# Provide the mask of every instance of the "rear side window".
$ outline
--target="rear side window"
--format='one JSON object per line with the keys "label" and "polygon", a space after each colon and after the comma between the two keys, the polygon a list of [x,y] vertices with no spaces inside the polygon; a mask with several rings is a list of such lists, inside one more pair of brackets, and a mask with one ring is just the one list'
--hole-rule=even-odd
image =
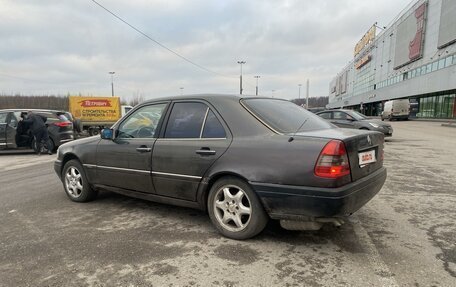
{"label": "rear side window", "polygon": [[202,138],[225,138],[226,134],[224,129],[222,125],[215,115],[211,110],[208,110],[208,112],[202,135]]}
{"label": "rear side window", "polygon": [[257,99],[253,98],[240,100],[247,108],[250,111],[263,122],[276,131],[282,133],[292,133],[300,131],[307,131],[333,128],[333,126],[318,116],[295,104],[289,101],[277,99]]}
{"label": "rear side window", "polygon": [[165,132],[165,138],[226,138],[226,133],[224,128],[214,113],[206,104],[193,102],[187,102],[185,103],[175,103],[171,112]]}
{"label": "rear side window", "polygon": [[165,132],[165,138],[200,138],[201,133],[202,129],[203,123],[205,119],[208,108],[205,104],[201,103],[187,102],[189,103],[175,103],[172,109]]}

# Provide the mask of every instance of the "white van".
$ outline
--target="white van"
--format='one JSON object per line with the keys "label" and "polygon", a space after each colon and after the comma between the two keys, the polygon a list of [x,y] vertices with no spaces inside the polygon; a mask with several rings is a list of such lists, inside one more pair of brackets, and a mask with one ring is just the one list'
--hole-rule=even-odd
{"label": "white van", "polygon": [[409,117],[410,108],[410,104],[408,99],[399,99],[397,100],[392,100],[385,102],[382,114],[381,115],[381,120],[388,119],[391,121],[393,119],[402,119],[407,120]]}

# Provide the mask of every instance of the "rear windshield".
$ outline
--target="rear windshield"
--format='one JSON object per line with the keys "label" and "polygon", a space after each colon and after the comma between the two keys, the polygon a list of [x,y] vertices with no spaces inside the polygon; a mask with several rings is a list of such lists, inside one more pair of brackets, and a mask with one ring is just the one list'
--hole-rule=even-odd
{"label": "rear windshield", "polygon": [[295,104],[289,101],[277,99],[263,99],[265,98],[257,99],[253,98],[251,99],[242,99],[241,102],[256,116],[272,128],[281,133],[293,133],[301,131],[308,131],[326,129],[334,127],[318,116]]}

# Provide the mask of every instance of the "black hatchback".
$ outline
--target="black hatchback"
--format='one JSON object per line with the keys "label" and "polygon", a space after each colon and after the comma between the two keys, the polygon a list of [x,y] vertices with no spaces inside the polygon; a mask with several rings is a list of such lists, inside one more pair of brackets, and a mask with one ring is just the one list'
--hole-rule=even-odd
{"label": "black hatchback", "polygon": [[29,111],[43,116],[47,118],[46,124],[47,126],[50,139],[50,145],[49,149],[53,151],[63,143],[74,140],[73,129],[73,124],[66,116],[64,111],[29,109],[6,109],[4,110],[0,110],[0,149],[16,149],[21,148],[26,149],[31,148],[35,149],[36,145],[33,137],[28,127],[23,124],[20,115]]}

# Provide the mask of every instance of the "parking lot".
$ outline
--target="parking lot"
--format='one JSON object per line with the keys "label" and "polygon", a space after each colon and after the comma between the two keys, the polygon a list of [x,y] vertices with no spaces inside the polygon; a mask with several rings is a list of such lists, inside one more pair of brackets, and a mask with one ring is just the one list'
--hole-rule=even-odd
{"label": "parking lot", "polygon": [[71,202],[64,193],[62,185],[52,169],[55,156],[38,156],[28,152],[0,152],[0,286],[454,286],[456,280],[456,158],[454,150],[456,146],[456,129],[433,122],[411,121],[393,121],[394,136],[385,141],[385,164],[388,169],[388,176],[384,187],[375,198],[355,214],[341,227],[326,226],[320,231],[293,232],[284,230],[275,222],[271,222],[263,233],[251,240],[236,241],[225,238],[218,234],[206,214],[196,210],[164,205],[104,192],[93,202],[82,204]]}

